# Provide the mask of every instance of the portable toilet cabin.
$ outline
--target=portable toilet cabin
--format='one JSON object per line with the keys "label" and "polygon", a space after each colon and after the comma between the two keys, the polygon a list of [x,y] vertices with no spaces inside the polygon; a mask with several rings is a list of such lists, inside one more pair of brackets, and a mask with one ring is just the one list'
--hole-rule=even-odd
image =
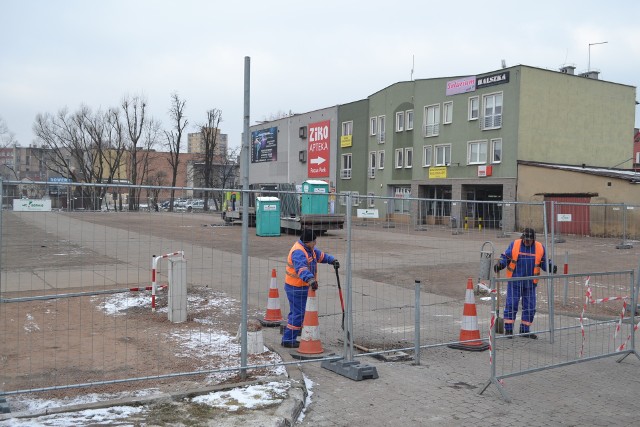
{"label": "portable toilet cabin", "polygon": [[327,182],[320,180],[305,180],[302,185],[301,215],[310,214],[328,214],[329,192],[329,185]]}
{"label": "portable toilet cabin", "polygon": [[276,197],[256,197],[256,236],[280,236],[280,200]]}

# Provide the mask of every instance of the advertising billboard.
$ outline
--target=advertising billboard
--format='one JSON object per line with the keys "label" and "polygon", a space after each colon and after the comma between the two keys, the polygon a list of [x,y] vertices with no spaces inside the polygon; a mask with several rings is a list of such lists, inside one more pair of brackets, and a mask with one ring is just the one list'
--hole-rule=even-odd
{"label": "advertising billboard", "polygon": [[308,129],[308,158],[307,165],[309,178],[321,178],[330,176],[330,120],[309,124]]}
{"label": "advertising billboard", "polygon": [[278,131],[277,127],[271,127],[271,128],[255,131],[251,133],[251,163],[256,163],[277,161],[277,135]]}

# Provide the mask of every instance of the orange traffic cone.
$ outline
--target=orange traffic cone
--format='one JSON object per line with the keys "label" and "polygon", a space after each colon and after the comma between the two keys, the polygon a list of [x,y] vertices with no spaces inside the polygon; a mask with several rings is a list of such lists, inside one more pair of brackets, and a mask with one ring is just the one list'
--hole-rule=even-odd
{"label": "orange traffic cone", "polygon": [[300,339],[300,344],[297,350],[292,355],[293,357],[301,359],[304,358],[318,358],[322,357],[323,350],[321,342],[319,338],[319,329],[318,304],[315,290],[309,287],[306,305],[302,331]]}
{"label": "orange traffic cone", "polygon": [[472,351],[483,351],[489,349],[489,344],[481,340],[477,320],[477,313],[474,296],[474,286],[471,278],[469,278],[467,284],[463,314],[462,324],[458,343],[447,345],[451,348]]}
{"label": "orange traffic cone", "polygon": [[263,326],[273,327],[274,326],[280,326],[283,318],[280,307],[279,295],[276,276],[276,269],[272,269],[272,274],[268,297],[267,308],[266,313],[263,319],[258,319]]}

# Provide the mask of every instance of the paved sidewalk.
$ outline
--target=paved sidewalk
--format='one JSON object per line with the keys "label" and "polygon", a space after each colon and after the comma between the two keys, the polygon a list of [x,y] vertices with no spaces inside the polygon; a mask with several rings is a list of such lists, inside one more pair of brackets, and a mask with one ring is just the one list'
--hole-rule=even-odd
{"label": "paved sidewalk", "polygon": [[[640,419],[638,396],[640,389],[640,360],[632,354],[617,364],[618,357],[610,357],[505,379],[504,385],[513,402],[506,403],[495,386],[490,385],[481,396],[478,392],[489,380],[488,352],[469,352],[445,348],[423,350],[420,366],[410,362],[383,362],[370,357],[355,359],[377,368],[379,379],[354,381],[322,368],[319,363],[308,363],[301,365],[301,372],[310,382],[310,402],[304,411],[304,418],[296,425],[317,427],[350,426],[416,426],[420,425],[457,426],[465,425],[484,426],[559,426],[612,426],[635,425]],[[325,348],[325,352],[339,352],[342,350]]]}

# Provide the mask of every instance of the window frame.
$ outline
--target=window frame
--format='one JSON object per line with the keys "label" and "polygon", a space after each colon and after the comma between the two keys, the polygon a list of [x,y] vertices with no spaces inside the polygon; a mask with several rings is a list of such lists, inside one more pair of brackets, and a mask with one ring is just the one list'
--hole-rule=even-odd
{"label": "window frame", "polygon": [[412,130],[413,130],[414,126],[414,110],[410,109],[412,110],[406,110],[405,114],[406,118],[405,123],[407,123],[405,127],[407,131]]}
{"label": "window frame", "polygon": [[[471,121],[475,121],[479,119],[479,113],[480,109],[479,96],[473,96],[468,98],[468,120]],[[475,110],[474,110],[474,102],[475,100]],[[475,112],[475,116],[472,114]]]}
{"label": "window frame", "polygon": [[413,162],[413,147],[406,147],[404,151],[405,151],[404,156],[404,162],[405,168],[412,168]]}
{"label": "window frame", "polygon": [[368,168],[369,172],[368,176],[371,180],[375,178],[376,160],[377,152],[375,151],[370,151],[369,154],[369,163]]}
{"label": "window frame", "polygon": [[450,124],[452,123],[453,111],[453,101],[443,102],[443,124]]}
{"label": "window frame", "polygon": [[[343,179],[351,179],[352,177],[352,153],[343,153],[341,156],[341,163],[340,178]],[[345,162],[348,163],[349,168],[345,167]]]}
{"label": "window frame", "polygon": [[383,170],[384,169],[385,157],[385,150],[379,150],[378,153],[378,168],[379,170]]}
{"label": "window frame", "polygon": [[342,136],[348,136],[353,135],[353,122],[352,120],[350,121],[346,121],[342,122]]}
{"label": "window frame", "polygon": [[395,132],[400,132],[404,131],[404,111],[399,111],[397,112],[396,113],[396,121]]}
{"label": "window frame", "polygon": [[[434,162],[435,166],[449,166],[451,162],[451,144],[438,144],[434,146]],[[443,149],[444,158],[440,162],[438,150]],[[448,160],[447,157],[447,152],[448,154]]]}
{"label": "window frame", "polygon": [[424,137],[434,137],[439,135],[440,115],[440,104],[438,103],[436,104],[426,105],[424,108]]}
{"label": "window frame", "polygon": [[371,192],[368,192],[367,195],[367,207],[370,208],[374,208],[375,206],[375,198],[374,200],[375,193]]}
{"label": "window frame", "polygon": [[404,157],[404,149],[402,148],[396,148],[395,151],[394,160],[395,158],[395,169],[399,169],[403,168],[403,164],[404,160],[403,155]]}
{"label": "window frame", "polygon": [[[425,167],[431,167],[433,158],[433,146],[431,145],[424,145],[423,148],[423,162],[422,166]],[[428,150],[428,155],[427,153]]]}
{"label": "window frame", "polygon": [[[503,110],[504,110],[503,99],[503,92],[502,91],[498,92],[495,92],[483,95],[482,102],[483,109],[482,128],[484,130],[489,130],[498,129],[502,127]],[[493,99],[493,106],[492,108],[493,114],[487,114],[487,105],[489,99]],[[497,101],[499,98],[499,106]],[[499,112],[495,113],[497,109]]]}
{"label": "window frame", "polygon": [[375,136],[377,133],[377,117],[370,117],[370,136]]}
{"label": "window frame", "polygon": [[384,115],[380,115],[382,116],[378,116],[378,128],[377,126],[378,134],[378,143],[382,144],[383,143],[385,142],[386,136],[386,116]]}
{"label": "window frame", "polygon": [[[488,142],[485,138],[485,140],[479,140],[469,141],[467,144],[467,165],[484,165],[487,163],[488,151]],[[473,148],[471,148],[475,146],[478,148],[475,154],[477,157],[476,159],[472,159],[472,154],[474,154]],[[482,148],[484,145],[484,160],[481,159],[482,155]]]}
{"label": "window frame", "polygon": [[[494,138],[490,140],[491,150],[491,163],[494,164],[499,164],[502,162],[503,154],[503,149],[502,138]],[[497,161],[496,159],[495,148],[499,143],[499,153],[500,157]]]}

